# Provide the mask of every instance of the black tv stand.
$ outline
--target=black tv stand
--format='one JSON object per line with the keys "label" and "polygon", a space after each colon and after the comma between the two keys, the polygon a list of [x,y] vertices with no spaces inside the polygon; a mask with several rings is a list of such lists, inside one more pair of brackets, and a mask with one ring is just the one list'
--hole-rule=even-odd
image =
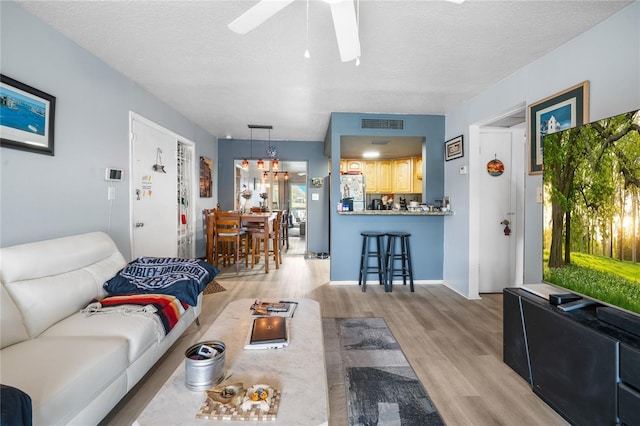
{"label": "black tv stand", "polygon": [[504,351],[504,362],[531,384],[533,392],[571,423],[578,425],[640,425],[640,337],[600,319],[596,313],[605,306],[597,303],[566,312],[550,304],[549,301],[518,288],[508,288],[503,291]]}

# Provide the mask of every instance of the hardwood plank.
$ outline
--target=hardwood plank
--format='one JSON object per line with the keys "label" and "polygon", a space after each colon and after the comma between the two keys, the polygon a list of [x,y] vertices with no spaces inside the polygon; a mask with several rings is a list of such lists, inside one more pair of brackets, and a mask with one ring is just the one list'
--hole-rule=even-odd
{"label": "hardwood plank", "polygon": [[[273,268],[265,275],[263,265],[252,270],[244,268],[236,275],[234,266],[222,270],[217,280],[227,291],[205,296],[200,328],[193,324],[146,376],[101,423],[107,425],[131,424],[175,368],[184,360],[184,351],[199,340],[228,302],[241,298],[292,299],[305,297],[320,301],[322,317],[383,317],[443,418],[448,425],[566,425],[565,421],[534,394],[526,382],[502,362],[502,294],[489,294],[478,300],[468,300],[442,285],[416,285],[415,293],[410,293],[408,286],[395,285],[392,293],[385,293],[383,286],[368,284],[366,294],[357,286],[329,286],[329,260],[307,259],[301,254],[285,254],[279,271]],[[346,425],[346,400],[340,377],[334,376],[329,381],[330,401],[330,425]],[[298,245],[290,253],[304,253]],[[304,240],[298,239],[292,243],[304,245]]]}

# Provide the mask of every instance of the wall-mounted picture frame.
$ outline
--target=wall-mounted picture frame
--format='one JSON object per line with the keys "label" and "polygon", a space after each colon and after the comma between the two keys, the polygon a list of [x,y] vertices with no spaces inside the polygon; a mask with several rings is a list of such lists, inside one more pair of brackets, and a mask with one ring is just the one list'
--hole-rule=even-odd
{"label": "wall-mounted picture frame", "polygon": [[213,163],[212,159],[205,157],[200,156],[200,161],[200,198],[212,198],[212,185],[213,167]]}
{"label": "wall-mounted picture frame", "polygon": [[311,178],[312,187],[319,188],[321,188],[323,185],[323,178],[319,177],[315,177]]}
{"label": "wall-mounted picture frame", "polygon": [[589,119],[589,82],[588,80],[529,105],[527,109],[528,137],[529,175],[543,174],[543,151],[542,142],[545,135],[587,123]]}
{"label": "wall-mounted picture frame", "polygon": [[54,131],[56,98],[53,96],[4,75],[0,73],[0,104],[2,120],[0,127],[0,146],[15,149],[54,156]]}
{"label": "wall-mounted picture frame", "polygon": [[463,146],[463,134],[445,142],[445,161],[449,161],[455,159],[463,157],[464,153]]}

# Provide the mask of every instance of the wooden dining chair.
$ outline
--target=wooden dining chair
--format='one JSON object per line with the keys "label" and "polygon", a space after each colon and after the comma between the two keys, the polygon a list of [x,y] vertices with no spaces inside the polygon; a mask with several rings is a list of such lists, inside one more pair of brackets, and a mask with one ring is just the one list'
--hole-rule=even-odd
{"label": "wooden dining chair", "polygon": [[289,237],[288,233],[289,227],[289,217],[290,213],[289,209],[283,211],[280,223],[280,247],[283,248],[286,246],[287,251],[289,248]]}
{"label": "wooden dining chair", "polygon": [[215,219],[215,245],[214,266],[218,267],[221,258],[224,266],[230,265],[232,261],[236,264],[236,272],[239,273],[240,254],[242,253],[245,261],[245,266],[248,266],[248,234],[241,228],[241,218],[239,213],[235,212],[228,212],[216,211],[214,215]]}
{"label": "wooden dining chair", "polygon": [[206,257],[208,263],[213,264],[213,259],[215,232],[215,216],[214,214],[216,210],[215,208],[211,209],[203,209],[203,220],[205,232],[206,242]]}
{"label": "wooden dining chair", "polygon": [[[282,212],[278,212],[275,218],[272,222],[272,227],[265,229],[263,225],[260,226],[251,230],[252,252],[252,260],[251,267],[254,268],[256,261],[260,259],[261,251],[265,256],[265,262],[269,262],[272,254],[275,263],[276,269],[279,269],[279,264],[281,263],[279,245],[279,223],[281,219]],[[264,272],[268,272],[266,267]]]}

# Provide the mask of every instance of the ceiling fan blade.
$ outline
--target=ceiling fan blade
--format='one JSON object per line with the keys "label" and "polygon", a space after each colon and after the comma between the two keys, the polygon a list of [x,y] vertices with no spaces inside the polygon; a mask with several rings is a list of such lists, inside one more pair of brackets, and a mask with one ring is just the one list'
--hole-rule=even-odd
{"label": "ceiling fan blade", "polygon": [[295,0],[261,0],[261,1],[241,15],[228,25],[228,28],[232,31],[242,35],[246,34],[257,27],[294,1]]}
{"label": "ceiling fan blade", "polygon": [[355,12],[354,1],[351,0],[332,1],[330,4],[341,61],[345,62],[357,59],[360,55],[360,46],[357,21]]}

